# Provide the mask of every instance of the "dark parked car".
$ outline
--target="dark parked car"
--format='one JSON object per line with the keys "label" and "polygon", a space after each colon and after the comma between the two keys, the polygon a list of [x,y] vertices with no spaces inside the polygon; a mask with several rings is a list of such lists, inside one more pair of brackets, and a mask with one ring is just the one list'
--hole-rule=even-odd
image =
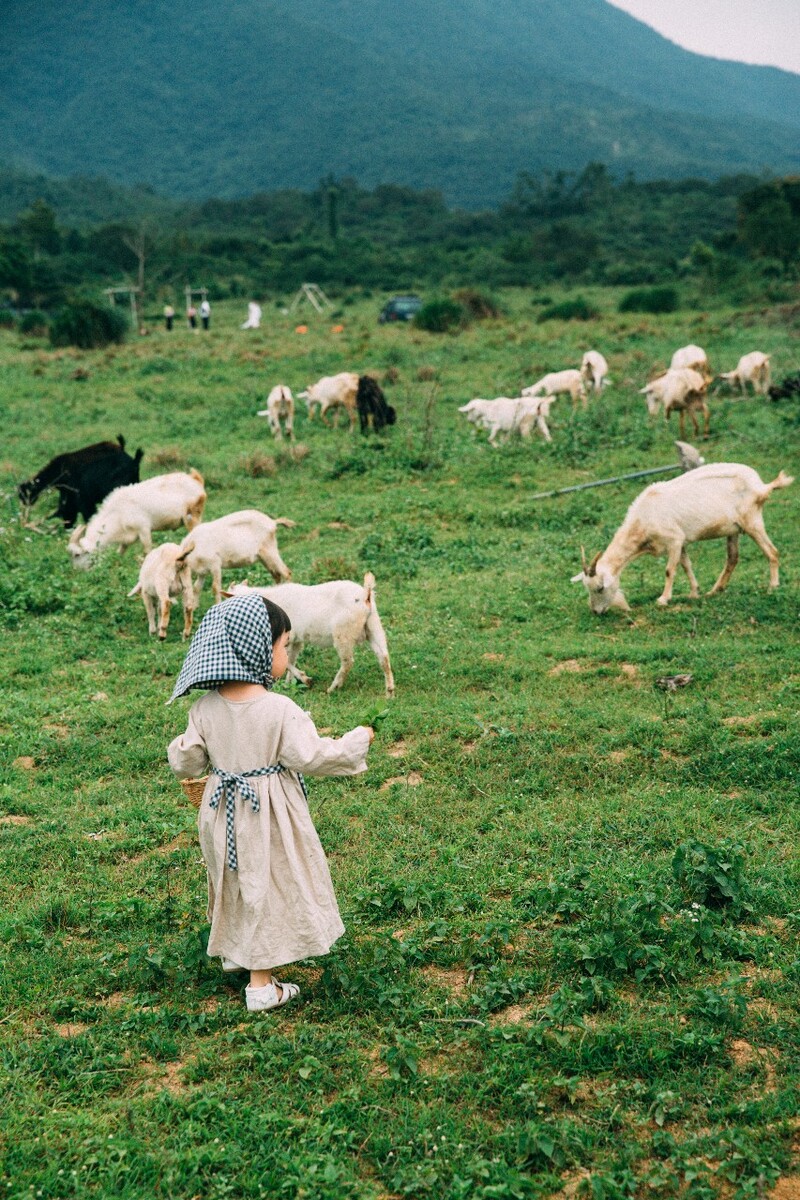
{"label": "dark parked car", "polygon": [[386,303],[379,316],[379,323],[386,323],[400,321],[411,321],[422,307],[422,301],[418,295],[403,295],[394,297]]}

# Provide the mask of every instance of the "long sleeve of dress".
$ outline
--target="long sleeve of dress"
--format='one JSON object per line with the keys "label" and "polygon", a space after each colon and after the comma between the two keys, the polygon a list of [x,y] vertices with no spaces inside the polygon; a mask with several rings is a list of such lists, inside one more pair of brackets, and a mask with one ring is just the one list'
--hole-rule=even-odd
{"label": "long sleeve of dress", "polygon": [[172,741],[168,748],[168,758],[171,769],[178,778],[200,778],[209,768],[209,759],[205,741],[198,723],[194,716],[193,710],[190,710],[187,730]]}
{"label": "long sleeve of dress", "polygon": [[364,726],[357,727],[339,738],[320,737],[310,717],[298,706],[292,703],[285,716],[281,732],[280,759],[285,767],[312,776],[341,776],[358,774],[367,770],[366,757],[370,741],[369,729]]}

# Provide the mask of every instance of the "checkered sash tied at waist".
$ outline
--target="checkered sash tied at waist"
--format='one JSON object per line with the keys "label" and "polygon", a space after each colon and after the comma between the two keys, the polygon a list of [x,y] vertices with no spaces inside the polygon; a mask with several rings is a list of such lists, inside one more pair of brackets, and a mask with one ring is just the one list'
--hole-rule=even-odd
{"label": "checkered sash tied at waist", "polygon": [[[221,798],[225,797],[226,837],[227,863],[230,869],[236,871],[238,867],[238,861],[235,834],[235,799],[237,790],[244,801],[249,801],[253,812],[257,814],[260,810],[259,796],[248,780],[253,778],[269,776],[287,771],[281,762],[272,765],[238,773],[230,773],[216,767],[211,767],[211,772],[218,777],[218,781],[209,799],[209,804],[212,809],[217,809]],[[304,797],[308,802],[308,794],[303,776],[298,771],[297,776],[303,791]]]}

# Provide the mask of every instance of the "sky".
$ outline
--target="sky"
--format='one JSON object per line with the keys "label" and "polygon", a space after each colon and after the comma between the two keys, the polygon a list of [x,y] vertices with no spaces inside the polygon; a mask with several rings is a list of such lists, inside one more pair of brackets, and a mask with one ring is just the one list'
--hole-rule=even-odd
{"label": "sky", "polygon": [[614,4],[685,48],[702,54],[754,64],[767,64],[800,73],[800,0],[609,0]]}

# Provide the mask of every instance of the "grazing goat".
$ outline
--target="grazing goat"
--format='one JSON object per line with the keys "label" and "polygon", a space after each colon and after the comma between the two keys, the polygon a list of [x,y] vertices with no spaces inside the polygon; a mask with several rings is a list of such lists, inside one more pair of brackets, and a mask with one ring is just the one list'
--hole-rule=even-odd
{"label": "grazing goat", "polygon": [[690,368],[701,374],[707,383],[713,378],[706,353],[701,347],[691,344],[674,352],[670,365],[671,371],[683,368]]}
{"label": "grazing goat", "polygon": [[743,396],[747,394],[746,384],[751,382],[755,394],[767,395],[770,389],[771,377],[769,360],[770,356],[758,351],[754,351],[741,357],[734,371],[721,374],[720,379],[732,386],[738,385]]}
{"label": "grazing goat", "polygon": [[280,557],[276,536],[278,526],[293,527],[295,522],[285,518],[274,519],[256,510],[241,510],[199,526],[190,532],[181,542],[177,563],[186,564],[196,578],[194,599],[198,599],[207,575],[211,576],[215,602],[219,603],[222,595],[222,570],[231,567],[243,567],[260,560],[277,582],[291,579],[291,572]]}
{"label": "grazing goat", "polygon": [[589,350],[583,355],[581,367],[581,375],[585,386],[599,394],[605,387],[610,385],[611,381],[608,377],[608,362],[600,352],[593,350]]}
{"label": "grazing goat", "polygon": [[576,369],[568,369],[563,371],[546,374],[534,384],[522,389],[522,396],[557,396],[563,394],[569,394],[575,408],[579,399],[585,408],[587,403],[587,395],[583,377],[581,371]]}
{"label": "grazing goat", "polygon": [[166,639],[173,599],[181,595],[184,612],[183,639],[187,638],[191,632],[195,604],[190,570],[185,565],[177,562],[181,547],[175,543],[164,543],[149,552],[142,563],[137,584],[128,594],[129,597],[141,596],[146,612],[150,635],[157,633],[160,640]]}
{"label": "grazing goat", "polygon": [[770,400],[774,401],[783,399],[787,399],[800,394],[800,371],[785,377],[779,384],[770,386],[768,394]]}
{"label": "grazing goat", "polygon": [[202,476],[193,468],[189,473],[176,472],[154,477],[139,483],[117,489],[108,496],[86,526],[78,526],[70,537],[68,548],[76,567],[86,568],[97,551],[111,544],[118,544],[121,551],[139,540],[147,554],[152,548],[153,531],[177,529],[182,523],[190,531],[201,521],[206,499]]}
{"label": "grazing goat", "polygon": [[384,427],[394,425],[396,421],[396,410],[387,403],[383,391],[373,378],[365,375],[359,378],[356,396],[356,405],[362,434],[367,432],[371,417],[373,430],[379,433]]}
{"label": "grazing goat", "polygon": [[338,407],[344,408],[349,416],[351,431],[355,426],[356,414],[357,410],[356,401],[359,380],[359,376],[352,372],[344,372],[331,377],[324,377],[304,391],[298,394],[298,398],[306,400],[310,419],[318,406],[322,422],[327,425],[331,424],[325,414],[331,409],[337,409],[335,421],[338,422]]}
{"label": "grazing goat", "polygon": [[268,395],[266,409],[258,411],[257,415],[267,417],[273,437],[277,440],[282,440],[282,419],[285,426],[286,433],[291,441],[293,437],[294,401],[291,390],[286,385],[276,385]]}
{"label": "grazing goat", "polygon": [[535,397],[524,396],[517,398],[502,397],[492,400],[475,398],[458,409],[470,422],[489,431],[489,444],[497,448],[497,437],[504,433],[507,441],[513,432],[518,432],[522,438],[529,438],[535,423],[546,441],[552,441],[546,421],[550,407],[555,400],[555,396]]}
{"label": "grazing goat", "polygon": [[72,528],[79,515],[88,521],[108,494],[118,487],[138,482],[143,451],[139,448],[133,458],[124,451],[125,439],[119,434],[117,442],[107,441],[92,444],[81,449],[56,456],[31,479],[20,483],[17,490],[21,503],[27,511],[45,489],[52,487],[59,492],[58,508],[50,516],[62,519],[66,528]]}
{"label": "grazing goat", "polygon": [[705,397],[708,384],[705,378],[696,370],[689,368],[669,369],[665,374],[650,382],[639,392],[646,397],[647,408],[651,416],[655,416],[663,404],[665,419],[668,420],[673,410],[679,414],[680,437],[684,438],[684,423],[685,413],[689,411],[695,435],[700,432],[696,414],[697,409],[704,415],[704,436],[708,437],[710,420],[709,412]]}
{"label": "grazing goat", "polygon": [[340,580],[310,586],[288,583],[276,587],[250,588],[245,582],[231,587],[228,594],[239,595],[254,591],[270,599],[286,611],[292,624],[288,647],[289,673],[300,682],[310,684],[310,679],[294,665],[305,645],[336,648],[341,666],[327,690],[330,694],[342,686],[353,665],[355,645],[368,641],[383,671],[387,698],[393,696],[395,687],[386,639],[375,601],[375,578],[367,572],[362,585],[352,581]]}
{"label": "grazing goat", "polygon": [[765,485],[755,470],[745,465],[732,463],[717,463],[699,467],[671,480],[650,485],[632,503],[621,526],[604,552],[597,554],[588,566],[584,559],[583,570],[572,578],[572,582],[582,582],[588,591],[590,608],[599,615],[612,608],[631,611],[619,584],[621,573],[630,562],[642,554],[667,555],[665,587],[656,603],[667,605],[671,598],[675,573],[680,563],[689,579],[691,598],[699,595],[698,584],[685,548],[692,542],[727,537],[727,560],[724,568],[709,594],[715,594],[725,588],[738,561],[738,539],[742,532],[753,538],[768,559],[770,568],[770,589],[779,586],[778,552],[765,531],[762,508],[774,490],[789,486],[794,480],[782,472],[770,483]]}

